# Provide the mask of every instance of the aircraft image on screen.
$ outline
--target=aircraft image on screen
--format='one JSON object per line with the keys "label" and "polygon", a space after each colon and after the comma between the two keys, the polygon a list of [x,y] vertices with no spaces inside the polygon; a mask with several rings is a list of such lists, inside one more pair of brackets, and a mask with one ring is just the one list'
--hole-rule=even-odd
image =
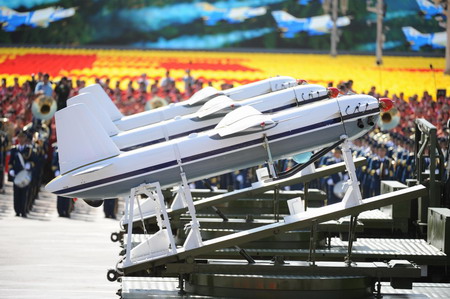
{"label": "aircraft image on screen", "polygon": [[264,7],[250,7],[246,6],[235,8],[219,8],[209,3],[205,2],[201,2],[197,4],[202,14],[202,18],[205,20],[205,25],[209,26],[213,26],[222,21],[226,21],[231,24],[240,23],[244,22],[246,19],[253,18],[259,16],[265,15],[268,10]]}
{"label": "aircraft image on screen", "polygon": [[434,4],[432,1],[426,0],[416,0],[417,3],[421,12],[424,14],[427,19],[429,19],[433,16],[440,15],[444,15],[444,11],[442,6]]}
{"label": "aircraft image on screen", "polygon": [[413,51],[419,51],[422,46],[428,45],[435,49],[445,48],[447,41],[446,32],[426,33],[422,33],[412,27],[408,26],[409,27],[402,27],[403,32]]}
{"label": "aircraft image on screen", "polygon": [[[313,0],[298,0],[297,2],[299,5],[306,6],[311,2],[315,1]],[[324,0],[319,0],[321,4],[322,4]]]}
{"label": "aircraft image on screen", "polygon": [[[329,15],[324,15],[305,18],[297,18],[288,13],[284,11],[273,11],[272,14],[276,22],[278,27],[283,33],[283,37],[288,38],[293,38],[297,33],[302,32],[306,32],[310,35],[322,35],[330,33],[333,23]],[[350,23],[350,18],[346,16],[337,18],[337,26],[340,27],[348,26]]]}
{"label": "aircraft image on screen", "polygon": [[47,28],[51,22],[58,21],[62,19],[68,18],[74,15],[76,8],[72,7],[66,9],[58,7],[50,7],[33,11],[25,12],[19,12],[4,6],[0,8],[0,22],[3,30],[9,32],[15,31],[18,27],[24,25],[34,27],[32,28],[38,27]]}

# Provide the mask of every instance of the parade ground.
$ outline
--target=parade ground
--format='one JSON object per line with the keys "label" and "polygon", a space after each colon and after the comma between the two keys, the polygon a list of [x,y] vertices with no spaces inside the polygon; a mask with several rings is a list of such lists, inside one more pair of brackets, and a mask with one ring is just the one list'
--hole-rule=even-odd
{"label": "parade ground", "polygon": [[[82,201],[77,201],[70,218],[58,217],[56,206],[56,196],[42,190],[28,218],[16,217],[13,208],[12,184],[7,182],[5,194],[0,194],[0,253],[0,299],[32,299],[119,298],[116,294],[121,287],[120,282],[109,282],[106,277],[107,270],[113,268],[118,260],[120,248],[118,244],[110,241],[110,233],[119,230],[118,220],[104,218],[103,208],[90,208]],[[389,286],[389,282],[383,282],[382,293],[384,298],[450,298],[450,283],[414,283],[413,290],[395,290]],[[178,296],[175,280],[169,280],[162,285],[168,290],[137,290],[132,298],[207,298],[203,296]],[[154,282],[160,286],[159,278]],[[142,287],[142,283],[137,285]]]}
{"label": "parade ground", "polygon": [[110,233],[119,229],[119,220],[105,219],[102,208],[91,208],[82,201],[77,201],[71,218],[58,217],[56,206],[56,196],[42,191],[27,219],[14,216],[12,183],[6,183],[6,194],[0,194],[0,298],[6,299],[35,298],[57,299],[64,298],[117,298],[116,293],[120,286],[118,282],[109,282],[106,277],[107,269],[115,267],[120,249],[117,243],[110,242]]}

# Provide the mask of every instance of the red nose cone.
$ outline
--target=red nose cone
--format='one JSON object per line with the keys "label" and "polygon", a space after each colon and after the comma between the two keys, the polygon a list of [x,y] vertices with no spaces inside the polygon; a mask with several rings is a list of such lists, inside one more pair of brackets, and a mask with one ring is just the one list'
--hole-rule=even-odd
{"label": "red nose cone", "polygon": [[328,92],[328,95],[333,98],[337,97],[339,94],[339,89],[334,87],[329,87],[327,88]]}
{"label": "red nose cone", "polygon": [[384,112],[390,111],[393,106],[393,101],[388,98],[381,98],[379,99],[380,105],[380,109]]}
{"label": "red nose cone", "polygon": [[302,85],[307,84],[307,81],[303,79],[298,79],[297,82],[298,85]]}

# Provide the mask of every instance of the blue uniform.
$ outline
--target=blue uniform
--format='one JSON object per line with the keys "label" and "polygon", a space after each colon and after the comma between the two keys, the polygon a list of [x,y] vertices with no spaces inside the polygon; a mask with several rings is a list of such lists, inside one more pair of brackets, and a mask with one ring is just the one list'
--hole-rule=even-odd
{"label": "blue uniform", "polygon": [[399,181],[403,183],[406,183],[403,179],[403,172],[405,168],[406,164],[406,160],[409,153],[406,149],[401,149],[399,150],[398,150],[395,156],[395,163],[394,178]]}
{"label": "blue uniform", "polygon": [[[24,166],[28,167],[31,172],[35,163],[35,158],[33,150],[31,146],[26,144],[27,145],[18,145],[12,148],[10,152],[9,171],[9,180],[14,182],[14,176],[18,174],[20,171],[24,170]],[[27,201],[28,201],[31,184],[22,188],[14,184],[14,209],[17,216],[21,215],[22,217],[26,217],[27,213]],[[19,157],[19,152],[22,156],[24,161],[24,165],[23,167]]]}
{"label": "blue uniform", "polygon": [[393,180],[393,174],[392,159],[386,156],[382,158],[376,157],[372,159],[371,164],[369,168],[370,174],[372,178],[370,186],[370,195],[373,196],[380,195],[380,188],[381,180]]}
{"label": "blue uniform", "polygon": [[6,158],[7,146],[8,148],[9,140],[7,135],[4,131],[0,130],[0,192],[4,192],[3,188],[4,186],[4,175]]}
{"label": "blue uniform", "polygon": [[[70,198],[61,196],[57,196],[57,210],[60,217],[65,217],[70,218],[70,213],[73,207],[73,200]],[[59,163],[58,152],[56,148],[55,149],[53,153],[52,164],[52,169],[55,175],[55,176],[59,175]]]}
{"label": "blue uniform", "polygon": [[375,155],[371,153],[367,153],[365,157],[366,157],[367,165],[362,167],[362,175],[361,179],[362,193],[363,198],[369,198],[371,195],[371,189],[372,177],[370,173],[370,168],[372,161],[376,156]]}

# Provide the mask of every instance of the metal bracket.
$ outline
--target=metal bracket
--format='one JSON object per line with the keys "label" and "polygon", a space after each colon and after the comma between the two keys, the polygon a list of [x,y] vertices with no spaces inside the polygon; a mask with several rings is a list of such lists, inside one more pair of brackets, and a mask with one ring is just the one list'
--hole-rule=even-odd
{"label": "metal bracket", "polygon": [[380,278],[377,279],[376,288],[376,293],[375,298],[377,298],[381,299],[383,296],[381,294],[381,282]]}
{"label": "metal bracket", "polygon": [[[164,199],[159,182],[155,182],[157,183],[142,184],[130,190],[130,194],[127,198],[127,220],[128,226],[126,255],[124,265],[125,266],[133,264],[131,257],[132,231],[133,226],[132,222],[134,218],[134,201],[137,201],[141,219],[143,222],[143,217],[139,201],[142,194],[145,194],[153,203],[155,207],[157,222],[160,232],[165,228],[168,232],[168,245],[172,254],[176,254],[177,250],[174,238],[171,232],[171,227],[165,204]],[[146,233],[144,222],[143,224],[144,232]]]}
{"label": "metal bracket", "polygon": [[276,178],[277,176],[277,174],[274,167],[274,163],[272,157],[270,149],[270,145],[266,134],[264,134],[264,139],[263,146],[266,150],[267,151],[268,159],[267,164],[268,162],[268,167],[270,175],[272,178]]}
{"label": "metal bracket", "polygon": [[275,185],[273,198],[274,200],[274,220],[277,222],[279,222],[280,215],[279,210],[279,204],[280,206],[279,197],[279,186],[277,185],[276,187]]}
{"label": "metal bracket", "polygon": [[345,207],[350,207],[362,204],[362,197],[359,186],[359,182],[356,175],[356,170],[351,151],[350,146],[350,142],[347,138],[347,136],[343,135],[340,140],[344,140],[342,147],[342,153],[349,177],[349,180],[345,183],[349,186],[347,190],[342,201]]}
{"label": "metal bracket", "polygon": [[244,250],[246,249],[241,248],[238,246],[234,246],[239,252],[240,255],[246,259],[249,264],[255,264],[255,260]]}
{"label": "metal bracket", "polygon": [[183,274],[181,274],[178,276],[179,282],[178,288],[181,289],[178,292],[179,295],[186,295],[187,293],[184,289],[184,279]]}
{"label": "metal bracket", "polygon": [[304,203],[305,211],[307,211],[308,207],[308,199],[309,195],[308,197],[309,191],[309,182],[305,182],[304,185],[304,190],[303,188],[304,196]]}
{"label": "metal bracket", "polygon": [[355,234],[357,222],[357,217],[359,216],[350,216],[349,230],[348,243],[348,250],[347,255],[345,258],[345,263],[349,266],[350,266],[352,262],[351,259],[352,252],[353,242],[355,238]]}
{"label": "metal bracket", "polygon": [[308,262],[313,266],[315,266],[315,256],[316,250],[317,232],[318,224],[317,220],[313,220],[311,225],[310,238],[309,254],[308,258]]}
{"label": "metal bracket", "polygon": [[214,206],[211,206],[212,208],[215,212],[217,214],[222,218],[224,222],[227,222],[229,220],[226,216],[221,210]]}

